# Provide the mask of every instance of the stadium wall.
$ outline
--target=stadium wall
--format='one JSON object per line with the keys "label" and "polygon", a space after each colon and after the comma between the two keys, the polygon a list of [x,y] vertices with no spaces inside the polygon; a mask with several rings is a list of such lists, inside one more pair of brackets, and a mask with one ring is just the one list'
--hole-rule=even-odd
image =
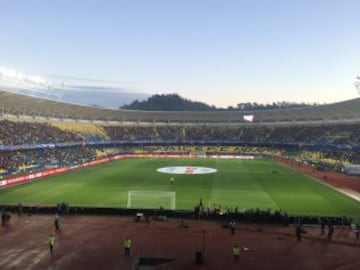
{"label": "stadium wall", "polygon": [[344,168],[346,174],[351,175],[360,176],[360,164],[352,164],[350,165],[345,165]]}

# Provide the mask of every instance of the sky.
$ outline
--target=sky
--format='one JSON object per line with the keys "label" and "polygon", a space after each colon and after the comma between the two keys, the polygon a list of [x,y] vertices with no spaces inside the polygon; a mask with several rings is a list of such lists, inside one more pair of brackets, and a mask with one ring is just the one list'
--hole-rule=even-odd
{"label": "sky", "polygon": [[360,71],[360,1],[354,0],[177,0],[0,0],[0,65],[33,75],[63,78],[84,78],[115,84],[123,90],[152,94],[177,93],[184,97],[220,107],[234,106],[241,102],[271,103],[278,101],[330,103],[355,98],[359,96],[353,84]]}

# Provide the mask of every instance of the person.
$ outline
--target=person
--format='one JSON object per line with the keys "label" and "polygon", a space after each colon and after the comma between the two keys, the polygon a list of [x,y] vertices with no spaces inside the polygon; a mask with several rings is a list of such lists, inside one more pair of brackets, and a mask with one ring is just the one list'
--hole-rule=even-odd
{"label": "person", "polygon": [[130,256],[131,240],[128,236],[124,241],[124,256]]}
{"label": "person", "polygon": [[353,222],[352,227],[355,234],[356,240],[357,241],[358,241],[360,232],[360,225],[358,224],[354,224]]}
{"label": "person", "polygon": [[58,213],[56,213],[54,217],[55,232],[57,232],[55,233],[61,232],[60,229],[60,218]]}
{"label": "person", "polygon": [[22,216],[23,208],[21,202],[19,205],[18,203],[17,209],[17,213],[20,218]]}
{"label": "person", "polygon": [[50,252],[53,253],[54,246],[55,242],[55,236],[51,234],[50,235],[48,241]]}
{"label": "person", "polygon": [[298,224],[295,229],[296,237],[298,242],[300,242],[302,239],[302,234],[305,233],[306,233],[306,231],[302,229],[302,225],[300,224]]}
{"label": "person", "polygon": [[332,224],[329,224],[328,229],[328,239],[329,241],[332,240],[332,236],[334,232],[334,229]]}
{"label": "person", "polygon": [[171,177],[170,179],[170,183],[173,184],[174,184],[175,181],[174,177]]}
{"label": "person", "polygon": [[229,224],[231,234],[234,235],[235,233],[235,228],[236,224],[234,220],[232,219]]}
{"label": "person", "polygon": [[322,218],[320,218],[321,233],[321,235],[324,235],[325,233],[325,220]]}
{"label": "person", "polygon": [[4,210],[1,215],[1,221],[2,219],[1,226],[4,227],[6,225],[7,221],[7,214]]}
{"label": "person", "polygon": [[233,248],[234,261],[239,261],[240,252],[240,248],[236,243]]}

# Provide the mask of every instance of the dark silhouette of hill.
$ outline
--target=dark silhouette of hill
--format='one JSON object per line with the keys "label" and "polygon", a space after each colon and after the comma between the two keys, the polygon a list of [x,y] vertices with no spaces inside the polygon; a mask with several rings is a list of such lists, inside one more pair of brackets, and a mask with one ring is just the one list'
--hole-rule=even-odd
{"label": "dark silhouette of hill", "polygon": [[134,110],[159,111],[211,111],[216,110],[216,107],[212,107],[202,102],[197,102],[185,99],[176,94],[166,94],[160,95],[156,94],[143,101],[136,100],[129,104],[123,106],[119,108],[123,109]]}
{"label": "dark silhouette of hill", "polygon": [[270,104],[260,104],[255,102],[239,103],[235,107],[231,106],[224,108],[218,108],[214,106],[211,106],[203,102],[193,101],[182,97],[177,94],[156,94],[151,96],[145,100],[140,101],[136,100],[129,104],[121,106],[120,109],[133,110],[156,111],[235,111],[243,111],[266,110],[275,109],[296,108],[314,106],[318,106],[319,104],[315,104],[298,103],[282,101],[280,102],[274,102]]}

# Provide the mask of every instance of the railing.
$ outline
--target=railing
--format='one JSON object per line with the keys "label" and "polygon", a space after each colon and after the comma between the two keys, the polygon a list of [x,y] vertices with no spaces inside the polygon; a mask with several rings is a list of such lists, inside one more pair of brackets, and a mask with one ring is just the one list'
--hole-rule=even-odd
{"label": "railing", "polygon": [[219,213],[217,212],[205,212],[200,216],[195,211],[187,210],[146,209],[139,208],[135,209],[108,207],[95,207],[73,206],[69,206],[66,204],[60,203],[57,205],[51,205],[45,206],[41,205],[0,205],[0,209],[4,212],[21,215],[44,214],[53,214],[58,213],[62,215],[106,215],[129,216],[133,216],[135,221],[139,213],[144,217],[149,217],[149,219],[160,219],[160,217],[167,218],[192,219],[198,219],[218,221],[224,227],[228,226],[228,222],[232,220],[239,222],[243,222],[267,224],[275,224],[287,226],[293,224],[313,224],[320,225],[322,222],[326,224],[337,225],[350,226],[352,219],[347,217],[313,216],[296,216],[288,215],[285,213],[275,212],[271,213],[257,209],[252,209],[242,212]]}

